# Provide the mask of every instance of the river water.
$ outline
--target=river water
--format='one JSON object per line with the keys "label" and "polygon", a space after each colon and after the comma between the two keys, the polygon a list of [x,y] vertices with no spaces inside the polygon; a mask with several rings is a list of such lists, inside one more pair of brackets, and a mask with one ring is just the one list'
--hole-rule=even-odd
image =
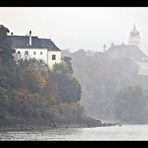
{"label": "river water", "polygon": [[62,140],[69,141],[74,141],[85,140],[89,141],[94,140],[100,141],[98,140],[148,140],[148,125],[124,125],[120,127],[118,126],[105,127],[87,128],[62,128],[54,129],[43,131],[14,131],[0,132],[0,140],[3,141],[28,141],[58,141],[56,140],[64,141]]}

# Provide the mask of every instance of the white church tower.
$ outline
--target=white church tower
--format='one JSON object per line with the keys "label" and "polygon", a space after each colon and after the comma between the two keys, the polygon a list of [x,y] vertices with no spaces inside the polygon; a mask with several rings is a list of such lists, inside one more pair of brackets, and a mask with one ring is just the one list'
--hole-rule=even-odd
{"label": "white church tower", "polygon": [[140,50],[140,42],[141,38],[139,34],[140,34],[136,29],[136,27],[134,23],[134,28],[133,29],[130,33],[129,40],[129,45],[136,45]]}

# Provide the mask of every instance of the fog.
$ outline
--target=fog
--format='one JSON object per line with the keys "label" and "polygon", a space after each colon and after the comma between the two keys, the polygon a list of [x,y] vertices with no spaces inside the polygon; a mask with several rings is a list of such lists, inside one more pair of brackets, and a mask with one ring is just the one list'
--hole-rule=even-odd
{"label": "fog", "polygon": [[[79,81],[82,87],[82,93],[81,104],[83,104],[85,108],[86,114],[92,117],[99,119],[102,121],[107,121],[135,123],[147,123],[148,121],[147,117],[148,103],[148,96],[147,92],[148,88],[148,75],[139,73],[139,68],[138,62],[140,57],[145,55],[140,51],[135,48],[128,49],[124,44],[120,46],[114,46],[110,48],[104,52],[96,52],[92,53],[87,51],[81,50],[75,51],[77,52],[72,53],[67,50],[63,50],[62,53],[63,57],[66,56],[70,56],[72,59],[72,66],[74,70],[74,74]],[[131,60],[130,56],[133,56],[134,60]]]}
{"label": "fog", "polygon": [[50,36],[60,49],[65,49],[70,48],[72,52],[80,49],[95,51],[102,51],[104,44],[110,45],[112,42],[120,44],[123,42],[126,44],[128,43],[128,38],[129,34],[132,29],[135,23],[137,28],[140,33],[142,39],[141,42],[141,49],[146,53],[148,53],[148,43],[147,45],[148,31],[147,27],[148,25],[148,8],[144,7],[136,7],[138,8],[130,7],[115,7],[117,8],[111,7],[51,7],[47,7],[43,8],[41,7],[35,8],[37,7],[31,8],[24,7],[18,8],[12,7],[6,8],[8,7],[0,8],[0,19],[2,24],[9,28],[11,32],[15,34],[26,35],[31,29],[33,35],[41,37],[45,37],[50,38]]}
{"label": "fog", "polygon": [[[84,106],[85,114],[96,119],[122,122],[123,123],[148,123],[148,63],[148,41],[147,43],[148,35],[148,8],[134,8],[119,7],[115,8],[113,7],[107,8],[102,7],[86,8],[77,7],[73,8],[68,7],[54,8],[49,7],[43,8],[12,8],[0,8],[0,19],[1,23],[8,28],[15,35],[24,35],[28,34],[30,29],[32,32],[32,36],[37,36],[41,38],[50,38],[62,52],[62,57],[71,57],[71,64],[68,58],[67,64],[70,68],[69,73],[66,77],[63,69],[64,76],[59,74],[58,70],[52,75],[51,79],[58,81],[52,86],[52,81],[49,81],[51,88],[57,90],[57,94],[51,91],[56,103],[56,97],[60,100],[63,96],[64,100],[68,105],[63,107],[64,109],[73,101],[78,102],[80,106]],[[31,85],[33,90],[35,86],[25,82],[26,86],[29,91]],[[76,104],[73,104],[74,111],[70,114],[76,113]],[[60,90],[56,89],[58,82]],[[104,44],[106,44],[106,50],[103,49]],[[54,113],[58,113],[58,109],[54,111]],[[69,113],[71,108],[70,109],[64,113]],[[26,80],[30,79],[28,74]],[[131,39],[129,43],[129,35]],[[83,108],[81,108],[81,112],[83,112]],[[60,111],[58,116],[61,116]],[[82,90],[82,97],[81,94],[81,88]],[[59,59],[61,62],[61,57]],[[77,79],[72,79],[74,77]]]}

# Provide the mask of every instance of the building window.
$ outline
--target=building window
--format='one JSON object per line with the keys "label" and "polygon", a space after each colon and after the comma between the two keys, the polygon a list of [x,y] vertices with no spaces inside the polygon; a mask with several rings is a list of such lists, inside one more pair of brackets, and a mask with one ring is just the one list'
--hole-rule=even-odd
{"label": "building window", "polygon": [[34,55],[36,55],[36,52],[34,50]]}
{"label": "building window", "polygon": [[54,55],[52,55],[52,60],[56,60],[56,56]]}
{"label": "building window", "polygon": [[20,51],[16,52],[19,54],[20,54]]}
{"label": "building window", "polygon": [[42,51],[41,50],[40,55],[42,55]]}
{"label": "building window", "polygon": [[25,51],[25,54],[28,55],[28,51]]}

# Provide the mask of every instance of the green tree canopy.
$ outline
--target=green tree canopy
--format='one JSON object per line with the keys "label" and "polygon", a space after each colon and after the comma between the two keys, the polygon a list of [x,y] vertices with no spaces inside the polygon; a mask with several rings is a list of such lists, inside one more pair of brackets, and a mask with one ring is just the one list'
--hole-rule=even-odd
{"label": "green tree canopy", "polygon": [[116,117],[121,121],[125,122],[134,123],[145,123],[147,118],[145,112],[144,113],[145,101],[145,96],[141,87],[135,86],[130,86],[123,89],[116,94],[116,98],[114,102],[114,109]]}
{"label": "green tree canopy", "polygon": [[68,69],[66,64],[62,63],[61,64],[57,64],[53,67],[52,74],[53,78],[55,81],[57,85],[58,93],[58,100],[61,102],[68,102],[68,103],[80,101],[81,95],[81,87],[79,83],[71,73],[71,69],[69,72],[69,69]]}
{"label": "green tree canopy", "polygon": [[14,51],[11,47],[11,43],[10,39],[7,34],[9,33],[9,32],[8,28],[7,28],[2,25],[0,25],[0,58],[1,62],[6,62],[13,59],[12,53],[13,55]]}
{"label": "green tree canopy", "polygon": [[[55,64],[52,71],[49,70],[47,65],[44,65],[38,61],[34,59],[24,60],[20,59],[14,60],[13,57],[13,51],[11,47],[11,42],[6,34],[10,31],[7,28],[0,24],[0,120],[10,119],[14,118],[15,119],[22,119],[28,121],[32,120],[45,121],[49,121],[58,117],[61,115],[66,117],[72,116],[76,116],[76,107],[81,96],[81,88],[79,82],[75,78],[72,73],[72,69],[71,64],[67,58],[67,63]],[[69,115],[65,112],[59,112],[68,107]],[[59,105],[64,102],[66,105],[66,107]],[[74,105],[70,105],[71,102]]]}

